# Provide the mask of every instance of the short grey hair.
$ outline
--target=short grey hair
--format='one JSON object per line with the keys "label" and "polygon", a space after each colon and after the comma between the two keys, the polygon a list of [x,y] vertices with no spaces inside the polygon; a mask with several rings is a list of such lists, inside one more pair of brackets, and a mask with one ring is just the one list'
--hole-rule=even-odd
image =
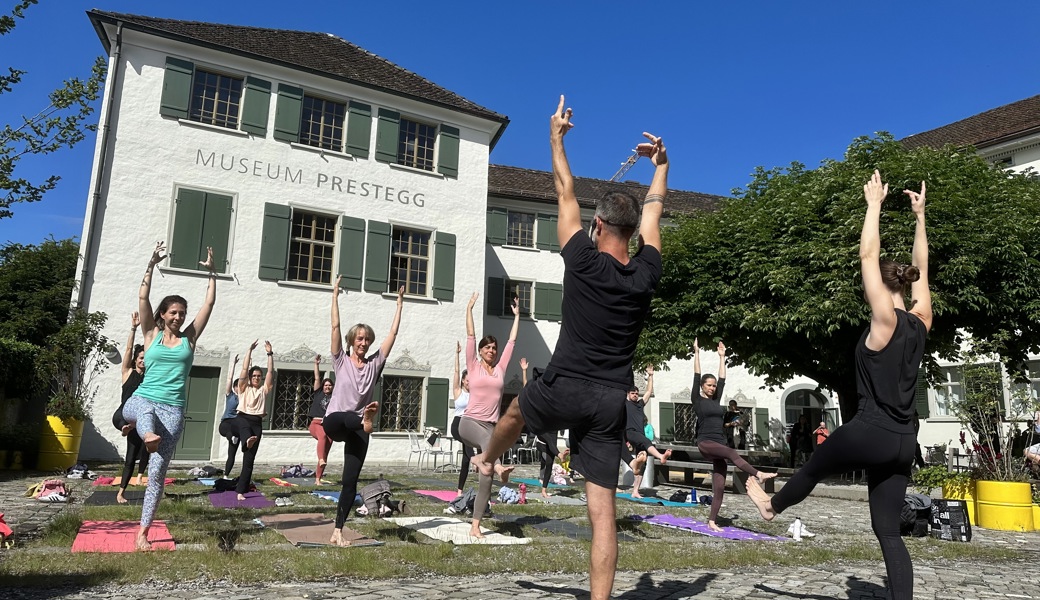
{"label": "short grey hair", "polygon": [[597,202],[595,216],[600,218],[613,232],[629,238],[638,226],[640,217],[639,202],[632,196],[622,192],[611,192]]}

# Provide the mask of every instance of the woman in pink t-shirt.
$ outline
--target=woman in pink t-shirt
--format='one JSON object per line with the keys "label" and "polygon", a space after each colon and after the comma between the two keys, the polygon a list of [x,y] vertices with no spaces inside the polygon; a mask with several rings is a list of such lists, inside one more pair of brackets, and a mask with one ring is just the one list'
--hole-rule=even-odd
{"label": "woman in pink t-shirt", "polygon": [[[512,305],[514,318],[508,341],[499,355],[497,338],[486,334],[477,345],[472,311],[478,296],[475,292],[467,305],[467,328],[466,363],[469,376],[469,401],[459,425],[459,433],[463,443],[473,448],[486,449],[499,416],[501,401],[505,380],[505,373],[514,348],[519,326],[519,304],[515,298]],[[480,522],[491,494],[492,480],[490,476],[480,475],[470,535],[477,538],[484,538],[480,530]],[[514,468],[502,465],[499,457],[487,457],[489,461],[494,458],[494,469],[504,483],[508,481],[509,474]]]}

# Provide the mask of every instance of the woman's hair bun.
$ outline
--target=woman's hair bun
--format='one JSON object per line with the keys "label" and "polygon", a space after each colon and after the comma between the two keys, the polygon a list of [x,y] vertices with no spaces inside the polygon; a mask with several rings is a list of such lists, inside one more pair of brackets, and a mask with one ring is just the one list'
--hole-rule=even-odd
{"label": "woman's hair bun", "polygon": [[901,284],[906,284],[912,283],[919,280],[921,274],[919,268],[913,265],[901,265],[897,270],[897,275]]}

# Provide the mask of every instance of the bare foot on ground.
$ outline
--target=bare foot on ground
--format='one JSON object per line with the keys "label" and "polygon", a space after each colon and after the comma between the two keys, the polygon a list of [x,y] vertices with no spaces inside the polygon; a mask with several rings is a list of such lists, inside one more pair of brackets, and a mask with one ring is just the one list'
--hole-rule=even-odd
{"label": "bare foot on ground", "polygon": [[544,498],[548,498],[552,496],[551,495],[546,489],[543,489],[541,492],[541,496]]}
{"label": "bare foot on ground", "polygon": [[501,483],[509,483],[510,473],[514,470],[515,466],[506,466],[496,463],[494,466],[494,472],[499,476]]}
{"label": "bare foot on ground", "polygon": [[770,522],[776,515],[771,505],[770,497],[763,489],[756,478],[749,478],[747,486],[747,490],[748,496],[757,507],[763,519]]}
{"label": "bare foot on ground", "polygon": [[116,499],[118,504],[125,504],[129,501],[124,497],[122,488],[117,493]]}
{"label": "bare foot on ground", "polygon": [[125,425],[121,428],[121,435],[124,437],[128,436],[129,432],[133,430],[133,426],[129,424]]}
{"label": "bare foot on ground", "polygon": [[708,521],[708,526],[711,531],[718,532],[722,532],[723,530],[722,528],[717,525],[714,521]]}
{"label": "bare foot on ground", "polygon": [[663,456],[660,461],[662,465],[667,464],[668,458],[669,460],[672,454],[672,450],[671,449],[667,449],[663,454]]}
{"label": "bare foot on ground", "polygon": [[639,494],[639,490],[635,487],[634,486],[631,493],[631,497],[635,499],[639,499],[643,498],[643,496]]}
{"label": "bare foot on ground", "polygon": [[484,454],[480,453],[471,458],[471,465],[477,470],[479,474],[490,477],[494,474],[493,466],[485,461]]}
{"label": "bare foot on ground", "polygon": [[481,531],[479,525],[479,521],[475,521],[471,527],[470,536],[475,538],[482,539],[485,537]]}
{"label": "bare foot on ground", "polygon": [[246,441],[246,448],[250,449],[256,444],[258,440],[258,436],[250,436]]}
{"label": "bare foot on ground", "polygon": [[147,433],[143,439],[146,450],[150,453],[156,453],[158,449],[159,445],[161,441],[161,437],[153,433]]}
{"label": "bare foot on ground", "polygon": [[330,540],[330,543],[342,547],[346,547],[351,545],[350,540],[343,539],[341,533],[341,529],[334,529],[333,533]]}
{"label": "bare foot on ground", "polygon": [[147,540],[147,531],[143,530],[139,530],[135,537],[135,547],[137,551],[151,551],[152,549],[151,543]]}
{"label": "bare foot on ground", "polygon": [[362,417],[363,430],[367,433],[371,433],[374,428],[374,417],[378,409],[378,403],[372,402],[365,407]]}

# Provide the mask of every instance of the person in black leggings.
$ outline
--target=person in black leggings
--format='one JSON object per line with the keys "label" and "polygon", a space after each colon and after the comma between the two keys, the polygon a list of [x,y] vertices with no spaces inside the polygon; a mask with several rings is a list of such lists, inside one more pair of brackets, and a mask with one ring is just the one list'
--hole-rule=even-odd
{"label": "person in black leggings", "polygon": [[127,439],[127,447],[122,474],[116,498],[118,503],[123,504],[128,502],[124,495],[132,474],[135,462],[140,462],[136,485],[143,484],[143,477],[147,470],[149,455],[144,446],[144,442],[135,429],[124,419],[122,414],[126,401],[131,397],[143,380],[144,374],[144,346],[135,344],[136,331],[140,323],[139,313],[135,311],[131,316],[132,325],[122,363],[122,379],[121,402],[118,408],[113,414],[113,424]]}
{"label": "person in black leggings", "polygon": [[[646,369],[646,390],[642,398],[639,397],[638,387],[632,386],[628,391],[626,405],[626,419],[625,442],[622,448],[623,459],[633,471],[634,479],[631,496],[638,499],[642,497],[639,492],[642,482],[645,464],[652,457],[657,459],[662,465],[666,464],[672,453],[669,448],[662,454],[645,434],[645,426],[647,421],[644,411],[653,394],[653,379],[654,369],[653,365],[648,365]],[[631,450],[627,449],[630,444]]]}
{"label": "person in black leggings", "polygon": [[[910,556],[900,535],[900,516],[916,447],[915,418],[915,391],[919,367],[925,351],[925,339],[932,322],[932,308],[928,286],[927,241],[925,223],[925,182],[918,193],[906,190],[916,222],[911,266],[880,259],[879,221],[882,204],[888,193],[888,184],[882,184],[880,173],[876,171],[864,188],[867,210],[860,241],[861,266],[865,297],[871,308],[871,322],[855,347],[855,363],[860,410],[852,420],[837,429],[780,491],[771,498],[753,481],[749,481],[749,495],[767,521],[805,499],[818,482],[827,476],[855,469],[866,469],[872,528],[880,543],[886,567],[891,597],[895,600],[911,599],[913,594],[913,569]],[[910,310],[906,311],[904,298],[908,286],[912,295]]]}
{"label": "person in black leggings", "polygon": [[228,441],[227,457],[223,475],[223,479],[231,479],[230,475],[233,468],[240,445],[238,434],[237,418],[239,401],[237,393],[239,379],[235,377],[237,365],[240,359],[237,353],[229,370],[225,391],[225,409],[218,427],[218,433]]}
{"label": "person in black leggings", "polygon": [[709,528],[714,531],[722,531],[716,522],[724,494],[729,461],[741,470],[762,481],[775,477],[775,473],[760,472],[744,460],[736,451],[728,445],[725,437],[723,419],[725,411],[720,403],[725,384],[726,367],[725,358],[726,346],[720,341],[718,345],[720,363],[718,380],[711,374],[701,375],[698,343],[696,337],[693,345],[694,367],[694,376],[691,399],[696,416],[695,442],[702,456],[713,463],[712,484],[712,500],[708,524]]}
{"label": "person in black leggings", "polygon": [[461,343],[457,342],[456,354],[454,364],[453,387],[454,403],[454,417],[450,429],[452,439],[459,441],[462,445],[462,455],[457,486],[457,495],[462,496],[464,492],[464,487],[470,471],[470,459],[475,453],[475,449],[463,442],[459,430],[459,426],[466,407],[469,402],[469,384],[468,371],[464,370],[460,373],[460,363],[459,356],[462,350]]}
{"label": "person in black leggings", "polygon": [[370,326],[360,323],[353,325],[345,335],[346,351],[341,334],[338,300],[341,279],[337,277],[333,290],[331,313],[331,349],[336,382],[322,425],[327,436],[335,442],[345,442],[341,493],[331,543],[341,546],[350,546],[350,541],[342,537],[342,528],[355,499],[358,481],[368,450],[370,435],[374,428],[374,421],[379,405],[373,395],[386,360],[396,340],[402,314],[404,286],[398,290],[395,315],[388,334],[376,352],[368,356],[368,351],[374,342],[374,331]]}
{"label": "person in black leggings", "polygon": [[236,392],[239,398],[238,411],[233,428],[243,448],[243,458],[241,470],[236,488],[238,501],[244,500],[252,482],[252,477],[255,460],[263,434],[263,418],[266,413],[266,400],[274,390],[275,373],[272,344],[265,340],[265,349],[267,357],[267,371],[265,375],[259,366],[251,366],[251,353],[259,343],[257,339],[251,345],[246,353]]}

